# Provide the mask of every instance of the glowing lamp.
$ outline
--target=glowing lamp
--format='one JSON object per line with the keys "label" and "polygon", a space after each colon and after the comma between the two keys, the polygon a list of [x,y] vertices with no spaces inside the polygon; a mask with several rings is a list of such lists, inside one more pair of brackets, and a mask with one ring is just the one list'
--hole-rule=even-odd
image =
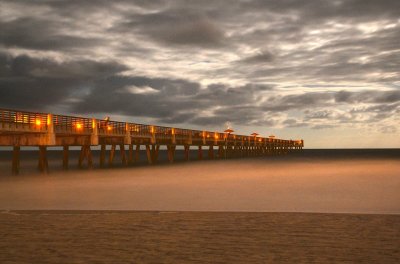
{"label": "glowing lamp", "polygon": [[35,122],[36,127],[37,126],[41,126],[41,120],[40,119],[36,119]]}
{"label": "glowing lamp", "polygon": [[82,124],[78,123],[76,125],[76,129],[79,130],[83,129],[82,128]]}
{"label": "glowing lamp", "polygon": [[107,130],[110,131],[112,130],[112,127],[111,126],[107,126]]}

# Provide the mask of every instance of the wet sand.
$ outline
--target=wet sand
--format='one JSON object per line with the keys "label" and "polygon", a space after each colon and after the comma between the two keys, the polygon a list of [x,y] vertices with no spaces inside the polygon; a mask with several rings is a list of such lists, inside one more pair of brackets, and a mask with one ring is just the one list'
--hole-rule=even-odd
{"label": "wet sand", "polygon": [[349,153],[345,156],[317,152],[287,157],[210,161],[100,170],[71,170],[67,172],[55,171],[48,175],[31,173],[15,176],[0,174],[0,263],[400,263],[400,160],[397,152],[390,154],[385,153],[360,156]]}

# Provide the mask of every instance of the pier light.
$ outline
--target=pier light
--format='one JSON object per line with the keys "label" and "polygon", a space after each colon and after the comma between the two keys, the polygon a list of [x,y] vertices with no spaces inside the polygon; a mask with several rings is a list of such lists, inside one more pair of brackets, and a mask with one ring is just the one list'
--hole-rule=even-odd
{"label": "pier light", "polygon": [[111,131],[112,130],[112,126],[108,125],[107,128],[108,131]]}
{"label": "pier light", "polygon": [[218,139],[219,138],[218,134],[215,134],[215,139]]}
{"label": "pier light", "polygon": [[47,116],[47,122],[46,122],[48,126],[50,126],[52,121],[52,116],[53,115],[49,114]]}
{"label": "pier light", "polygon": [[259,141],[261,142],[262,140],[260,137]]}
{"label": "pier light", "polygon": [[35,122],[36,127],[37,126],[41,126],[41,122],[42,123],[40,119],[36,119]]}
{"label": "pier light", "polygon": [[82,128],[82,124],[81,123],[77,123],[76,125],[76,129],[79,130],[83,129]]}
{"label": "pier light", "polygon": [[209,138],[211,136],[207,133],[206,137]]}

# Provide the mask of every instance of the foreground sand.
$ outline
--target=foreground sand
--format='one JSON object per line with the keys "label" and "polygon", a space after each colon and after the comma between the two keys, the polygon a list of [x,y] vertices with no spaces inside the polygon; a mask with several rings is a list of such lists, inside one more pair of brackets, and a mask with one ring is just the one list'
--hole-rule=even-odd
{"label": "foreground sand", "polygon": [[4,212],[0,212],[0,229],[2,233],[0,241],[0,263],[224,263],[400,263],[400,215],[305,214],[297,213],[252,213],[160,212],[128,212],[60,211]]}

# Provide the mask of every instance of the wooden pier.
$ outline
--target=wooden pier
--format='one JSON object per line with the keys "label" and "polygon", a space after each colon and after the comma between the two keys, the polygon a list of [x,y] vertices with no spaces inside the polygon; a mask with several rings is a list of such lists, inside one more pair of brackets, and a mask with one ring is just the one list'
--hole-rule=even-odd
{"label": "wooden pier", "polygon": [[[100,145],[99,167],[111,166],[114,162],[115,152],[120,151],[122,164],[129,166],[138,161],[141,148],[146,150],[147,159],[149,164],[157,163],[160,146],[166,146],[169,162],[173,162],[177,146],[183,146],[185,160],[189,160],[189,150],[194,148],[198,150],[198,159],[203,159],[203,149],[208,150],[208,159],[221,158],[233,158],[272,155],[281,155],[300,150],[305,146],[303,140],[287,140],[270,137],[261,137],[255,133],[249,136],[233,134],[228,131],[227,133],[196,130],[123,122],[83,117],[70,116],[47,113],[38,113],[5,109],[0,109],[0,146],[13,146],[12,163],[12,174],[18,174],[20,169],[20,152],[22,146],[35,146],[39,148],[38,167],[40,171],[47,172],[49,168],[47,157],[47,147],[59,146],[63,151],[62,165],[64,169],[68,169],[69,163],[69,147],[74,146],[80,146],[80,154],[78,164],[81,168],[85,167],[92,168],[94,164],[91,147]],[[106,145],[111,147],[106,161]]]}

